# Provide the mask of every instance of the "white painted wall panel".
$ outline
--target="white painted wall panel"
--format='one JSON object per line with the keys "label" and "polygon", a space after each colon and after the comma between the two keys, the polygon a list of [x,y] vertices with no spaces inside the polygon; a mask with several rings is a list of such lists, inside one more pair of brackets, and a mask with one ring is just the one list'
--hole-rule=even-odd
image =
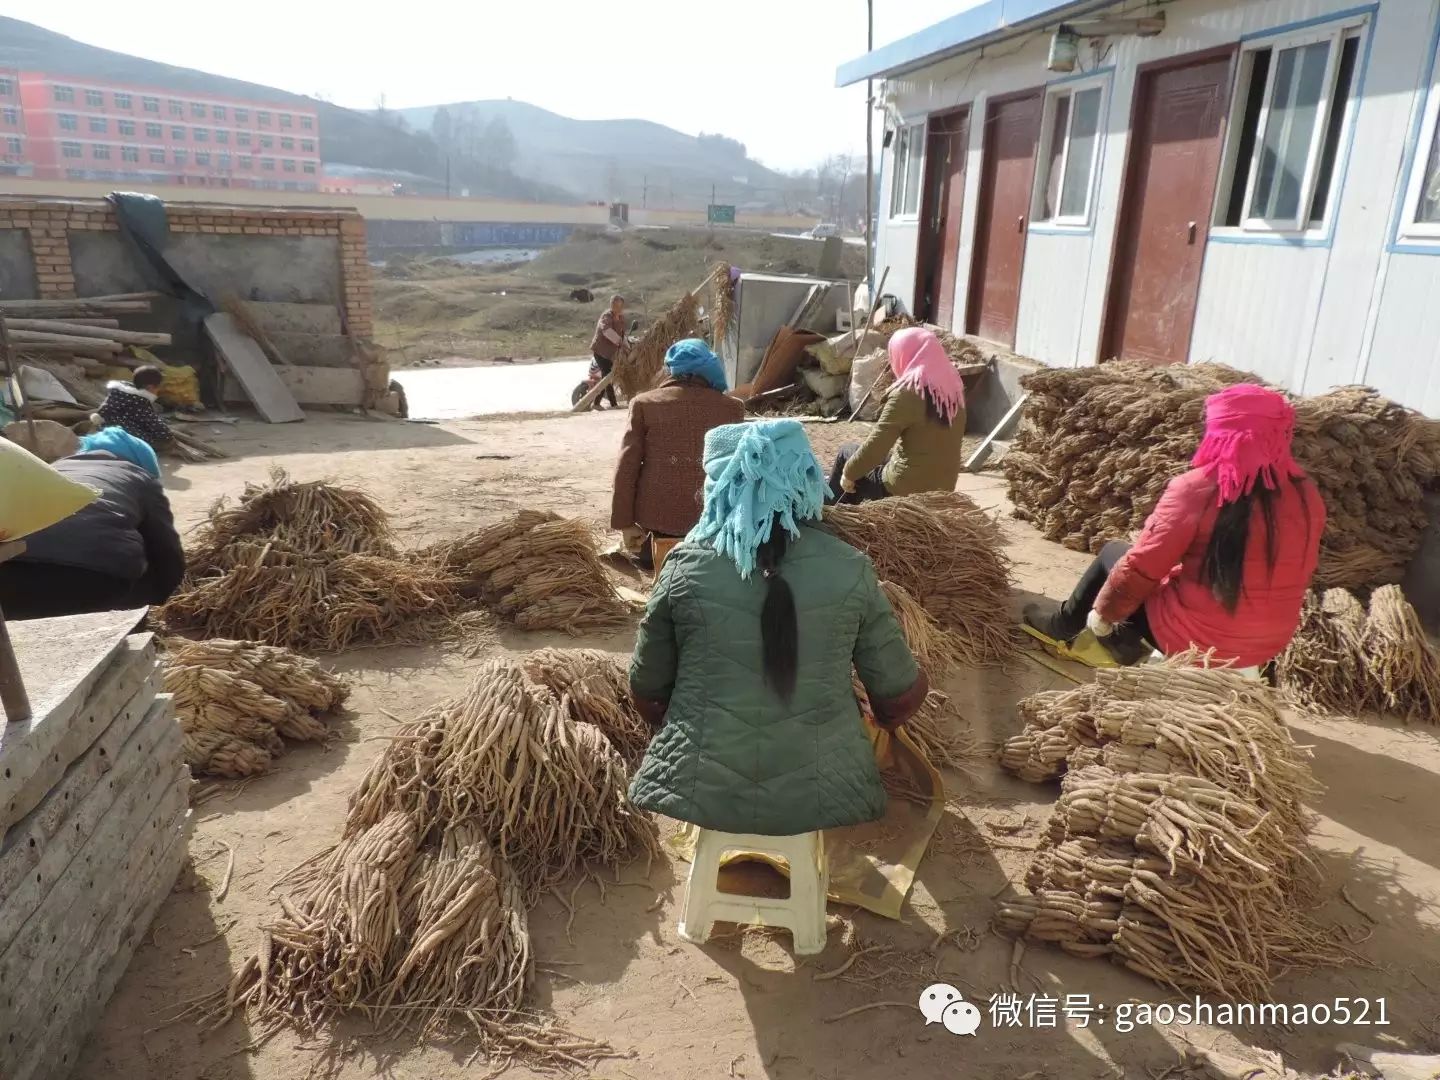
{"label": "white painted wall panel", "polygon": [[1053,366],[1069,367],[1077,365],[1082,323],[1090,287],[1092,237],[1087,234],[1032,233],[1027,240],[1025,271],[1020,300],[1020,314],[1015,352]]}
{"label": "white painted wall panel", "polygon": [[1261,378],[1286,386],[1292,386],[1297,365],[1307,350],[1326,270],[1328,251],[1324,248],[1283,247],[1213,243],[1208,245],[1190,354],[1191,362],[1217,361],[1257,373]]}
{"label": "white painted wall panel", "polygon": [[1420,255],[1394,254],[1385,282],[1365,381],[1383,393],[1433,417],[1440,417],[1440,257]]}

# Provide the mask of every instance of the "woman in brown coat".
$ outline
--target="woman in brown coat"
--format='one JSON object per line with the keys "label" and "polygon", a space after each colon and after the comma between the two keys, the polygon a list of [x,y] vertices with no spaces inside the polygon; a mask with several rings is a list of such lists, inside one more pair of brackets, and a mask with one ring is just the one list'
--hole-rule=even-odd
{"label": "woman in brown coat", "polygon": [[614,481],[611,526],[623,533],[628,550],[639,551],[647,533],[660,538],[684,537],[699,519],[704,475],[702,460],[706,433],[713,428],[744,421],[744,403],[727,395],[727,382],[719,359],[700,339],[681,340],[669,349],[664,360],[668,379],[657,388],[637,395],[632,401]]}

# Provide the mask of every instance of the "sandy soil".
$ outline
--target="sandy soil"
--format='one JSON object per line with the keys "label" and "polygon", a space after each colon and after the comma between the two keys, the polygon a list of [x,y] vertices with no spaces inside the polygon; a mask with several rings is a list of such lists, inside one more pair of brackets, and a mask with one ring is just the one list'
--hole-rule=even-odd
{"label": "sandy soil", "polygon": [[[899,923],[848,911],[860,939],[912,950],[913,964],[867,986],[814,975],[840,966],[849,954],[834,931],[825,955],[797,965],[785,943],[754,935],[697,948],[678,941],[675,930],[686,865],[628,866],[604,893],[586,885],[569,935],[565,910],[552,899],[533,911],[531,926],[541,967],[533,999],[574,1031],[607,1039],[625,1056],[594,1069],[596,1078],[726,1077],[818,1080],[844,1077],[1157,1078],[1188,1042],[1258,1060],[1268,1051],[1310,1074],[1330,1069],[1339,1041],[1440,1051],[1440,944],[1435,903],[1440,886],[1440,748],[1432,732],[1365,723],[1295,720],[1297,734],[1315,749],[1316,772],[1327,786],[1315,838],[1331,877],[1321,915],[1353,929],[1367,966],[1287,975],[1276,988],[1278,1002],[1327,1001],[1335,997],[1386,997],[1390,1027],[1263,1029],[1066,1027],[983,1029],[971,1040],[925,1025],[912,1003],[937,974],[978,1000],[1009,990],[1012,944],[988,931],[997,897],[1019,880],[1056,790],[1014,782],[986,761],[974,777],[947,776],[952,805]],[[259,926],[273,906],[266,891],[282,872],[332,842],[343,817],[346,797],[399,719],[460,691],[480,661],[437,647],[360,650],[336,658],[357,688],[334,746],[294,750],[270,776],[227,787],[197,808],[190,868],[161,910],[87,1049],[78,1076],[210,1080],[391,1077],[436,1080],[485,1074],[482,1064],[466,1066],[470,1048],[383,1043],[348,1025],[353,1042],[338,1054],[288,1031],[264,1043],[238,1019],[211,1034],[165,1018],[185,1002],[219,988],[257,944]],[[234,459],[175,469],[167,480],[180,521],[195,524],[210,503],[281,465],[299,480],[323,477],[364,486],[391,510],[403,541],[416,544],[455,534],[524,506],[544,505],[602,523],[607,515],[609,475],[622,418],[605,413],[425,426],[331,415],[284,428],[245,422],[219,437]],[[1154,984],[1109,965],[1032,946],[1022,957],[1020,993],[1083,994],[1105,1005],[1168,999]],[[1013,702],[1025,693],[1069,684],[1047,668],[1025,661],[1012,670],[964,673],[949,683],[981,738],[996,742],[1017,728]],[[1032,593],[1062,594],[1086,561],[1006,519],[1019,581],[1016,608]],[[990,473],[961,481],[984,505],[1003,509],[1003,483]],[[522,650],[564,641],[544,635],[506,634],[500,648]],[[938,933],[969,929],[965,947],[932,948]],[[832,425],[813,429],[828,449],[850,433]],[[628,634],[589,643],[623,654],[632,643]],[[228,893],[219,897],[230,850],[235,858]],[[538,1075],[518,1065],[510,1076]]]}

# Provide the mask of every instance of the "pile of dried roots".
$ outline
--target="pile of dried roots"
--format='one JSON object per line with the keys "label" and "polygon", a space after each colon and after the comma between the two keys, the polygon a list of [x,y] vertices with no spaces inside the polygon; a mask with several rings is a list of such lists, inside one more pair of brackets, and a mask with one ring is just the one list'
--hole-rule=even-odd
{"label": "pile of dried roots", "polygon": [[248,486],[236,507],[216,504],[191,547],[184,584],[160,612],[170,629],[312,651],[333,651],[360,644],[430,640],[455,630],[461,602],[445,569],[395,551],[384,511],[364,493],[319,481],[293,483],[277,469],[266,486]]}
{"label": "pile of dried roots", "polygon": [[345,682],[310,659],[285,649],[249,642],[218,639],[196,641],[173,637],[165,642],[162,670],[165,691],[173,695],[187,762],[195,774],[242,778],[267,771],[274,757],[283,752],[285,740],[314,741],[325,739],[329,730],[322,717],[342,704],[349,693]]}
{"label": "pile of dried roots", "polygon": [[574,635],[617,631],[631,624],[632,608],[619,596],[600,563],[594,533],[585,523],[543,511],[526,511],[457,540],[431,547],[419,554],[419,563],[443,569],[468,594],[480,596],[493,609],[526,630],[564,630]]}
{"label": "pile of dried roots", "polygon": [[[1186,469],[1203,432],[1204,397],[1233,383],[1255,381],[1253,376],[1214,363],[1157,368],[1133,361],[1085,368],[1037,371],[1021,380],[1030,395],[1021,432],[1003,462],[1017,516],[1035,523],[1046,536],[1076,550],[1094,551],[1107,540],[1125,537],[1142,525],[1169,480]],[[1440,423],[1401,407],[1366,387],[1348,387],[1298,401],[1294,453],[1318,486],[1329,512],[1317,582],[1324,587],[1366,588],[1399,581],[1427,522],[1422,494],[1440,484]]]}
{"label": "pile of dried roots", "polygon": [[[341,842],[290,875],[278,915],[266,926],[261,945],[228,986],[196,1008],[203,1021],[218,1024],[243,1008],[267,1030],[290,1024],[307,1033],[345,1012],[368,1016],[381,1030],[438,1038],[475,1035],[482,1049],[503,1061],[523,1056],[548,1066],[572,1066],[610,1055],[605,1044],[571,1035],[525,1010],[533,972],[527,906],[548,888],[595,865],[612,868],[659,851],[655,824],[625,799],[630,771],[604,731],[582,717],[574,687],[608,681],[613,673],[593,655],[548,652],[525,662],[492,661],[480,669],[466,695],[402,727],[353,793]],[[560,696],[526,676],[527,666],[573,688]]]}
{"label": "pile of dried roots", "polygon": [[1035,695],[1020,704],[1027,728],[1005,745],[1001,765],[1025,779],[1043,780],[1065,773],[1047,839],[1026,876],[1031,893],[1003,903],[998,924],[1010,934],[1056,943],[1079,956],[1107,956],[1174,989],[1263,999],[1280,967],[1344,962],[1347,953],[1298,910],[1314,897],[1320,878],[1305,837],[1311,822],[1303,802],[1319,792],[1304,751],[1293,743],[1269,687],[1229,671],[1197,667],[1204,657],[1190,653],[1160,665],[1099,670],[1095,682],[1070,691]]}
{"label": "pile of dried roots", "polygon": [[1300,626],[1287,649],[1276,662],[1279,684],[1301,704],[1320,712],[1356,716],[1369,712],[1390,713],[1431,723],[1440,723],[1440,656],[1430,643],[1415,611],[1397,585],[1386,585],[1374,591],[1367,610],[1358,598],[1343,589],[1330,589],[1321,594],[1311,593],[1304,604]]}
{"label": "pile of dried roots", "polygon": [[998,524],[961,493],[936,493],[893,498],[854,506],[837,506],[826,509],[825,522],[832,532],[870,557],[881,580],[900,586],[941,626],[954,634],[952,657],[970,665],[986,665],[1005,661],[1016,653],[1019,638],[1009,613],[1010,567]]}

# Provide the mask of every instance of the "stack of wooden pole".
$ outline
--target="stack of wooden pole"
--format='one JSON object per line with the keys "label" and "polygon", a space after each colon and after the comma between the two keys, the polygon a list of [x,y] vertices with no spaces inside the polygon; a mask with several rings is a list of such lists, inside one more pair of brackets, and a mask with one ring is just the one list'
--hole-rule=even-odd
{"label": "stack of wooden pole", "polygon": [[141,362],[126,354],[126,346],[154,347],[171,345],[171,335],[120,329],[120,316],[150,313],[152,301],[160,297],[160,293],[135,293],[89,298],[46,300],[0,300],[0,316],[5,319],[13,348],[19,357],[43,360],[136,367]]}

